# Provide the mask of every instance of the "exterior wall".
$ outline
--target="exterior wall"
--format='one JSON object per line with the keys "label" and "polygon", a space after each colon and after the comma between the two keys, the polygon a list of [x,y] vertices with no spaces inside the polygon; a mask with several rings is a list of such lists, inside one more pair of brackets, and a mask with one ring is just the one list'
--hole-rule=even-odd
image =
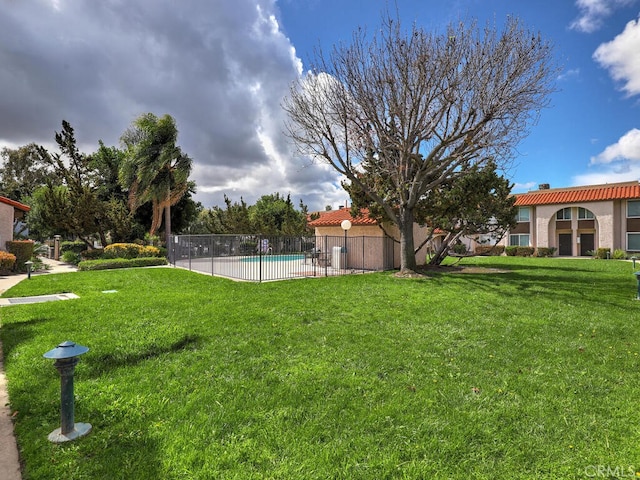
{"label": "exterior wall", "polygon": [[[360,245],[351,246],[350,237],[375,237],[384,238],[385,232],[377,225],[354,226],[347,232],[347,260],[349,265],[358,265],[363,263]],[[400,246],[397,242],[391,252],[387,248],[386,253],[383,245],[379,242],[372,242],[364,246],[364,268],[376,267],[380,264],[385,264],[388,255],[392,255],[394,268],[400,266]],[[323,226],[315,228],[315,236],[320,237],[344,237],[344,230],[339,226]],[[428,237],[428,229],[414,224],[414,246],[420,245]],[[416,261],[418,265],[425,265],[429,245],[424,245],[416,255]],[[399,229],[394,225],[386,225],[384,230],[396,240],[400,238]],[[324,252],[331,251],[332,245],[324,245],[324,238],[318,238],[318,247]]]}
{"label": "exterior wall", "polygon": [[0,202],[0,250],[6,250],[5,242],[13,240],[13,229],[14,211],[14,207]]}
{"label": "exterior wall", "polygon": [[627,249],[627,245],[627,234],[626,236],[627,228],[626,222],[627,220],[627,201],[616,201],[614,207],[615,214],[614,223],[614,240],[621,246],[617,248]]}
{"label": "exterior wall", "polygon": [[[580,256],[580,245],[578,240],[580,233],[594,233],[594,249],[602,247],[614,249],[622,247],[614,241],[615,235],[614,221],[616,217],[615,213],[614,202],[591,202],[582,204],[559,204],[538,206],[536,210],[536,223],[539,233],[537,247],[552,247],[559,248],[558,237],[559,233],[572,233],[572,256]],[[580,222],[577,217],[577,211],[578,207],[584,208],[592,212],[596,218],[592,228],[579,228]],[[571,220],[557,222],[555,216],[557,212],[564,208],[572,208]]]}
{"label": "exterior wall", "polygon": [[317,238],[316,248],[325,255],[327,264],[331,264],[333,255],[334,248],[345,246],[345,241],[347,246],[346,263],[348,268],[378,270],[382,270],[386,264],[387,255],[384,250],[384,245],[379,241],[368,242],[366,237],[372,237],[375,239],[384,237],[384,232],[377,226],[358,226],[354,225],[348,230],[345,240],[345,231],[339,226],[324,226],[315,228],[315,234]]}
{"label": "exterior wall", "polygon": [[[626,201],[602,201],[577,204],[563,204],[541,205],[530,207],[530,242],[533,247],[559,248],[558,235],[562,233],[572,233],[572,256],[580,256],[580,246],[579,239],[581,234],[594,233],[594,248],[626,249]],[[556,213],[563,208],[572,208],[571,220],[556,221]],[[587,209],[594,214],[595,220],[581,220],[577,219],[579,207]],[[520,223],[516,228],[508,233],[524,233],[526,226]],[[500,244],[508,245],[508,234]]]}

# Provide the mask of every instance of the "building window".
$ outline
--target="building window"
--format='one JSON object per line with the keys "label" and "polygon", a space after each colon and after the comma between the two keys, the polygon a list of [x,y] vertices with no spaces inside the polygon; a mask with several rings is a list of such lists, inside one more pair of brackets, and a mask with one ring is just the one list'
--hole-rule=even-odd
{"label": "building window", "polygon": [[529,238],[530,238],[529,234],[513,234],[509,236],[509,245],[512,246],[529,246]]}
{"label": "building window", "polygon": [[530,208],[528,207],[519,207],[518,212],[516,219],[517,222],[529,222],[530,220]]}
{"label": "building window", "polygon": [[594,219],[595,217],[593,213],[591,211],[581,207],[579,207],[578,210],[578,219]]}
{"label": "building window", "polygon": [[572,208],[568,207],[557,211],[556,215],[556,219],[559,220],[571,220],[571,209]]}
{"label": "building window", "polygon": [[628,201],[627,202],[627,217],[631,218],[634,217],[640,217],[640,200],[630,200]]}
{"label": "building window", "polygon": [[627,250],[630,251],[640,251],[640,233],[627,233]]}

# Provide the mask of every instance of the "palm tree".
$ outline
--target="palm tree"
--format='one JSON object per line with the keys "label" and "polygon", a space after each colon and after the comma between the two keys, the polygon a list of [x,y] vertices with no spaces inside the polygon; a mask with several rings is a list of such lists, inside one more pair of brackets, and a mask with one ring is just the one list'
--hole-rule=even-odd
{"label": "palm tree", "polygon": [[165,241],[167,241],[171,232],[170,215],[170,207],[176,204],[189,188],[188,178],[192,167],[192,161],[176,144],[178,131],[174,119],[167,114],[160,118],[151,113],[146,113],[137,118],[132,125],[121,137],[121,141],[126,148],[126,157],[119,172],[121,185],[129,191],[129,207],[133,214],[143,203],[151,201],[153,210],[150,235],[154,235],[161,225],[163,211],[165,216]]}

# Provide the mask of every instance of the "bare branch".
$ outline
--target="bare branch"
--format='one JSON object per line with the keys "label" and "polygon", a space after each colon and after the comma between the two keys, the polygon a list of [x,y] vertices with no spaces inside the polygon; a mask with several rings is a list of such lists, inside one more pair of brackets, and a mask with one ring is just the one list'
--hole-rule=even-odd
{"label": "bare branch", "polygon": [[369,38],[363,28],[355,31],[350,45],[336,45],[328,56],[317,50],[312,71],[292,86],[283,106],[289,117],[286,130],[301,154],[329,164],[361,189],[408,237],[414,218],[414,208],[429,191],[456,176],[463,176],[470,167],[480,167],[490,158],[500,168],[510,162],[516,147],[537,120],[541,109],[548,105],[548,97],[553,91],[554,67],[549,44],[521,26],[517,18],[508,18],[503,32],[489,25],[481,30],[474,21],[449,25],[445,34],[428,32],[417,26],[405,31],[398,20],[385,16],[379,30]]}

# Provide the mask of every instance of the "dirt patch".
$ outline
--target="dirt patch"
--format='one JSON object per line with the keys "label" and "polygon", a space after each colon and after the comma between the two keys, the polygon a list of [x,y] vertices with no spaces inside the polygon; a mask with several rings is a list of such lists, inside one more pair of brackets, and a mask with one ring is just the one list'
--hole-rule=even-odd
{"label": "dirt patch", "polygon": [[405,272],[407,273],[397,272],[393,275],[398,278],[427,278],[434,274],[489,274],[506,273],[509,271],[503,269],[474,266],[459,266],[426,265],[418,267],[417,272]]}
{"label": "dirt patch", "polygon": [[451,272],[452,273],[463,273],[484,274],[489,274],[508,273],[509,270],[500,269],[496,268],[480,267],[474,266],[470,266],[466,267],[460,267],[460,270]]}

